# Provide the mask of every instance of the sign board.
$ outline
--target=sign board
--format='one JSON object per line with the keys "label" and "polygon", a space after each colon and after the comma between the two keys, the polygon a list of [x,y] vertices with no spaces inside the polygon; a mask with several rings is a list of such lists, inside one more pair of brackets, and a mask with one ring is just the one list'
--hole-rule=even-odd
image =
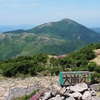
{"label": "sign board", "polygon": [[75,72],[60,72],[59,81],[61,86],[65,86],[74,85],[80,83],[87,83],[89,85],[91,82],[91,73],[88,71],[79,71]]}

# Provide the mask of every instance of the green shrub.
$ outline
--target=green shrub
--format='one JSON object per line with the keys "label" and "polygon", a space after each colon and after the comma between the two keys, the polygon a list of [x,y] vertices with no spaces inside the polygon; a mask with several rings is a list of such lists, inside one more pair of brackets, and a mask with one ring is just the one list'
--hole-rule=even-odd
{"label": "green shrub", "polygon": [[51,68],[51,76],[54,75],[59,75],[60,70],[61,72],[61,67],[59,66],[55,66]]}
{"label": "green shrub", "polygon": [[97,66],[95,69],[96,72],[100,73],[100,66]]}
{"label": "green shrub", "polygon": [[88,71],[88,67],[86,66],[82,67],[76,67],[72,68],[72,71]]}
{"label": "green shrub", "polygon": [[93,74],[92,72],[91,79],[91,83],[99,83],[100,81],[100,73],[94,72]]}
{"label": "green shrub", "polygon": [[90,62],[87,66],[90,72],[91,71],[95,71],[95,70],[97,67],[96,63],[94,62]]}
{"label": "green shrub", "polygon": [[29,74],[32,76],[36,76],[37,74],[34,69],[35,68],[30,68],[29,70]]}

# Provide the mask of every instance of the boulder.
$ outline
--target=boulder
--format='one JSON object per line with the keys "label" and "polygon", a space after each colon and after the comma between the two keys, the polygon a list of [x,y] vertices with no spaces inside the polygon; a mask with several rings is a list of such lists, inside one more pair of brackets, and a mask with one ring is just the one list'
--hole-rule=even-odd
{"label": "boulder", "polygon": [[100,100],[100,97],[94,96],[90,99],[93,100]]}
{"label": "boulder", "polygon": [[51,84],[50,89],[51,94],[55,96],[56,94],[60,92],[61,88],[60,86],[53,84]]}
{"label": "boulder", "polygon": [[97,92],[96,91],[92,89],[90,92],[92,96],[96,96]]}
{"label": "boulder", "polygon": [[64,99],[63,95],[62,98],[60,95],[56,95],[56,96],[48,100],[63,100]]}
{"label": "boulder", "polygon": [[70,93],[65,92],[67,93],[64,94],[66,98],[67,97],[70,96],[68,97],[79,98],[77,99],[82,98],[82,94],[78,92]]}
{"label": "boulder", "polygon": [[65,99],[67,100],[75,100],[75,98],[71,96],[68,98]]}
{"label": "boulder", "polygon": [[82,96],[82,94],[78,92],[75,92],[71,94],[71,96],[77,98],[81,98]]}
{"label": "boulder", "polygon": [[92,99],[91,93],[89,91],[85,91],[82,97],[83,100],[92,100],[91,97]]}
{"label": "boulder", "polygon": [[98,84],[94,84],[90,85],[90,89],[91,88],[96,91],[100,91],[100,83]]}
{"label": "boulder", "polygon": [[73,91],[81,92],[88,89],[88,87],[86,83],[79,83],[81,84],[77,84],[74,86],[69,86],[69,88],[72,92]]}
{"label": "boulder", "polygon": [[44,96],[42,100],[46,100],[51,97],[51,92],[46,92],[45,91]]}

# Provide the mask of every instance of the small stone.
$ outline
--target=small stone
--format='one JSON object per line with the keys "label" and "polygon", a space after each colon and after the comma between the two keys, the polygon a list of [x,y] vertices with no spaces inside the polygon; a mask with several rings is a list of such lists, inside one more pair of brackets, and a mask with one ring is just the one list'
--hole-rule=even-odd
{"label": "small stone", "polygon": [[66,88],[64,86],[60,91],[61,94],[64,94],[66,92]]}

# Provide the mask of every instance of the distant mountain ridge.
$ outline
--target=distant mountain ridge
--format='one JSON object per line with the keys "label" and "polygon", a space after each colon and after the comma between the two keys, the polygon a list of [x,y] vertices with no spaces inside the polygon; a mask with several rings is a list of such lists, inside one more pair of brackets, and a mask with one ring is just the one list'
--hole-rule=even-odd
{"label": "distant mountain ridge", "polygon": [[0,25],[0,33],[11,31],[22,29],[26,30],[32,28],[36,26],[34,25]]}
{"label": "distant mountain ridge", "polygon": [[34,28],[27,30],[18,30],[6,32],[2,34],[0,34],[0,56],[1,54],[0,60],[3,60],[11,57],[15,57],[21,55],[34,55],[38,53],[55,54],[59,55],[60,54],[70,53],[80,49],[85,46],[91,43],[95,43],[100,42],[100,34],[99,34],[92,30],[72,20],[68,19],[64,19],[57,22],[53,22],[45,23]]}
{"label": "distant mountain ridge", "polygon": [[98,28],[90,28],[93,30],[98,33],[100,33],[100,27],[96,27]]}

